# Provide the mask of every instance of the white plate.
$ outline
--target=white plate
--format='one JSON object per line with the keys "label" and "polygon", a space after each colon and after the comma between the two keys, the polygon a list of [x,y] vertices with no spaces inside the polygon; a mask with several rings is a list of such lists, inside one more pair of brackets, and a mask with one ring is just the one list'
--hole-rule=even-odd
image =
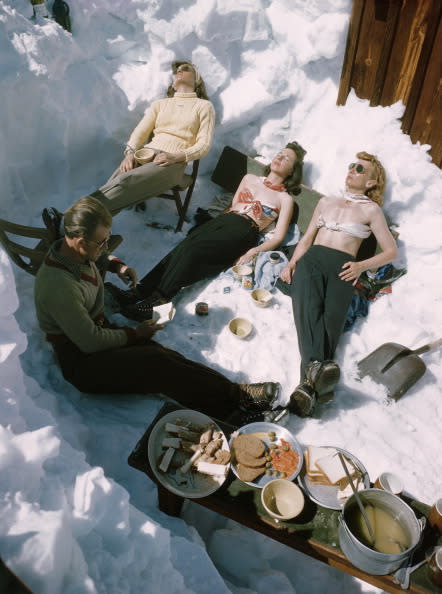
{"label": "white plate", "polygon": [[[240,428],[232,434],[229,442],[230,448],[233,440],[237,435],[244,434],[256,434],[264,443],[268,452],[270,444],[279,442],[281,438],[288,442],[299,457],[297,466],[294,472],[290,476],[284,477],[288,480],[294,480],[300,472],[303,465],[303,451],[299,443],[290,431],[279,425],[267,422],[254,422]],[[270,475],[263,474],[252,482],[242,481],[249,485],[260,488],[264,487],[268,482],[279,477]],[[232,456],[231,467],[235,475],[240,478],[236,470],[236,463]],[[276,436],[276,441],[272,443],[267,434],[271,432],[274,432]]]}
{"label": "white plate", "polygon": [[[164,429],[166,423],[173,423],[177,419],[182,419],[199,425],[204,426],[210,423],[215,425],[217,430],[222,432],[221,430],[211,418],[200,412],[188,409],[180,409],[169,413],[163,416],[154,426],[148,440],[148,457],[151,468],[159,482],[167,489],[173,493],[188,498],[199,498],[207,496],[216,491],[224,482],[228,473],[224,476],[209,476],[193,471],[183,474],[177,469],[172,469],[165,473],[160,471],[158,468],[159,461],[166,450],[161,446],[162,442],[165,437],[172,437],[171,433],[167,433]],[[223,442],[222,449],[230,450],[224,432],[222,436]]]}
{"label": "white plate", "polygon": [[[310,498],[315,502],[323,507],[330,509],[339,510],[343,508],[345,501],[341,502],[338,499],[338,487],[336,486],[319,485],[311,482],[306,474],[305,464],[298,478],[298,482]],[[338,447],[332,446],[319,446],[321,447],[328,448],[332,447],[339,452],[340,452],[354,464],[360,471],[362,475],[362,480],[365,489],[370,487],[370,480],[367,471],[361,462],[353,455],[347,451]]]}

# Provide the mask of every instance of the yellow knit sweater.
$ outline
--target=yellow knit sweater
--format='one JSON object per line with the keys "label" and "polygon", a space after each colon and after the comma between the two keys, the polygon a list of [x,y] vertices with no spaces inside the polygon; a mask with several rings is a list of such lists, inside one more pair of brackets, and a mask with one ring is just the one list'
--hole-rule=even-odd
{"label": "yellow knit sweater", "polygon": [[176,92],[173,97],[154,101],[140,122],[131,134],[127,144],[135,150],[144,146],[169,153],[184,152],[186,162],[202,158],[209,152],[213,136],[215,121],[215,114],[214,109],[210,101],[198,98],[196,93],[182,93]]}

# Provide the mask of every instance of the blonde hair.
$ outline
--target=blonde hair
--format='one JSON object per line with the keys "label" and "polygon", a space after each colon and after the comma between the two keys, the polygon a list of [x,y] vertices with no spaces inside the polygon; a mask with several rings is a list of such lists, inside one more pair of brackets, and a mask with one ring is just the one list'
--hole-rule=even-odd
{"label": "blonde hair", "polygon": [[376,185],[369,188],[364,192],[369,198],[380,206],[383,206],[383,197],[386,181],[385,169],[377,158],[377,157],[369,153],[363,151],[356,154],[357,158],[363,160],[368,161],[372,164],[374,179]]}
{"label": "blonde hair", "polygon": [[91,196],[86,196],[76,201],[64,214],[64,225],[65,235],[70,238],[79,237],[90,239],[99,225],[110,228],[112,224],[112,216],[108,209],[97,199]]}

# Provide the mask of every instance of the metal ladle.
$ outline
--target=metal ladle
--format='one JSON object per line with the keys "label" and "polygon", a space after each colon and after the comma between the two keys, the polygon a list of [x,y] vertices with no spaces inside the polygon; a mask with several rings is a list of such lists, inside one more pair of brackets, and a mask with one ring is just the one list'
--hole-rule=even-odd
{"label": "metal ladle", "polygon": [[[374,532],[363,505],[358,492],[354,484],[351,476],[345,463],[342,453],[338,452],[339,457],[356,499],[358,505],[363,517],[367,527],[371,540],[370,544],[374,545],[376,539]],[[397,540],[390,537],[389,536],[388,540],[396,544],[399,548],[402,553],[406,548],[404,544]]]}
{"label": "metal ladle", "polygon": [[338,455],[345,472],[347,478],[350,484],[354,494],[356,500],[358,505],[367,527],[371,540],[371,544],[374,544],[375,540],[375,535],[371,524],[369,520],[362,502],[358,492],[354,484],[351,476],[345,463],[344,458],[341,452],[338,452]]}

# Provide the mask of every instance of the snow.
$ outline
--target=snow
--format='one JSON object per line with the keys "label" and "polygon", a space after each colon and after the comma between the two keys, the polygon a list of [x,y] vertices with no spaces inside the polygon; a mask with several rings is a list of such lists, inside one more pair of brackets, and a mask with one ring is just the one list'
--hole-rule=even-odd
{"label": "snow", "polygon": [[[302,444],[333,445],[348,449],[364,463],[373,481],[383,470],[400,474],[407,492],[430,504],[440,496],[441,354],[438,349],[421,356],[428,368],[423,378],[398,402],[387,405],[383,389],[368,378],[357,382],[354,364],[382,343],[394,341],[414,349],[440,337],[441,319],[440,213],[442,181],[440,171],[431,161],[428,146],[414,145],[399,127],[405,106],[372,107],[352,91],[345,106],[335,106],[351,4],[350,0],[189,0],[71,1],[72,36],[51,20],[35,24],[29,0],[0,0],[1,127],[0,164],[2,187],[0,216],[16,222],[40,226],[42,208],[52,205],[62,210],[103,183],[119,162],[123,144],[151,101],[163,94],[168,83],[170,62],[183,56],[197,63],[217,112],[214,146],[202,163],[190,213],[209,204],[220,189],[209,177],[225,144],[267,160],[288,141],[296,138],[307,150],[304,182],[324,193],[341,189],[347,165],[361,149],[377,154],[389,174],[384,209],[399,228],[399,257],[395,265],[409,271],[393,285],[393,292],[372,304],[368,316],[342,337],[337,353],[343,376],[334,400],[308,420],[291,416],[287,425]],[[17,268],[0,248],[0,556],[36,594],[131,593],[262,594],[270,591],[291,594],[380,592],[375,588],[187,502],[181,518],[171,518],[158,510],[155,485],[127,464],[127,457],[161,407],[160,396],[94,396],[82,394],[65,382],[37,325],[33,305],[33,278]],[[199,283],[179,294],[176,317],[158,336],[158,341],[219,370],[235,381],[281,381],[284,403],[298,381],[299,357],[290,299],[277,292],[270,308],[256,309],[248,294],[223,275],[212,281]],[[186,234],[192,223],[191,216],[182,233],[145,227],[146,222],[176,223],[174,205],[152,198],[145,212],[124,211],[114,219],[114,231],[125,236],[117,254],[143,274]],[[241,342],[227,332],[226,323],[238,314],[254,321],[251,339]],[[197,301],[207,301],[211,312],[203,319],[193,315]]]}

